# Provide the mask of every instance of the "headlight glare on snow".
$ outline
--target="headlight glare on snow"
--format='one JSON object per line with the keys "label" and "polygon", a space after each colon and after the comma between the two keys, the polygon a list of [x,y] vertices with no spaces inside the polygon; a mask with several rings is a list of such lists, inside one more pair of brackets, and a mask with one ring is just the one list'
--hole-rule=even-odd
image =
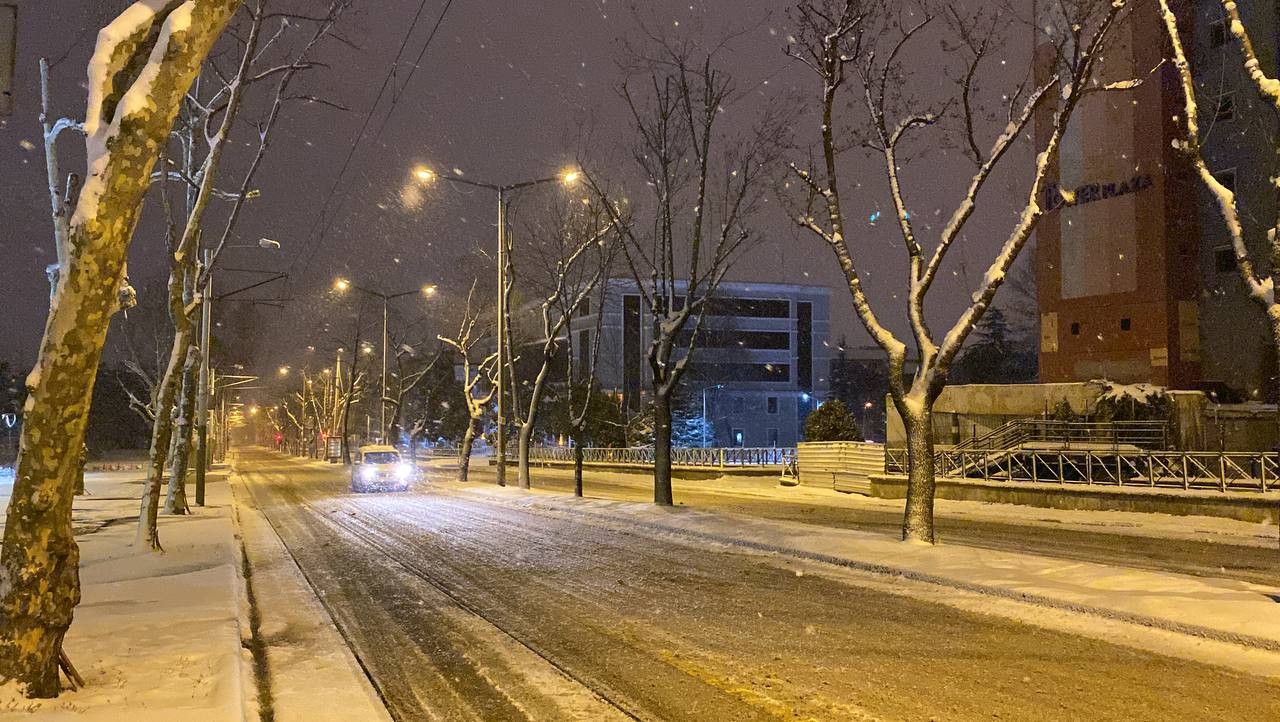
{"label": "headlight glare on snow", "polygon": [[405,480],[409,478],[412,472],[412,467],[408,464],[399,464],[396,468],[395,473],[398,480]]}

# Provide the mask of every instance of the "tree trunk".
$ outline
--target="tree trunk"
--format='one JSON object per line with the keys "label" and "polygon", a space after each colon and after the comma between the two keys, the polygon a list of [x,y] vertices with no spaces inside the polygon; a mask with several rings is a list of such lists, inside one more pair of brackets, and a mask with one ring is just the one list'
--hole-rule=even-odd
{"label": "tree trunk", "polygon": [[669,506],[673,505],[671,454],[672,448],[672,421],[671,400],[669,394],[655,393],[654,408],[654,504]]}
{"label": "tree trunk", "polygon": [[78,569],[79,553],[71,525],[73,492],[80,469],[89,403],[127,249],[127,238],[87,233],[82,226],[73,233],[67,271],[60,276],[56,297],[52,303],[37,363],[27,382],[28,390],[14,480],[0,552],[0,678],[19,682],[30,697],[54,697],[59,693],[58,663],[62,642],[80,598]]}
{"label": "tree trunk", "polygon": [[183,369],[181,391],[177,406],[177,421],[175,425],[174,434],[176,440],[171,461],[171,471],[165,503],[162,512],[167,515],[183,515],[191,513],[187,502],[185,482],[191,456],[191,446],[196,399],[200,353],[199,347],[194,344],[188,347],[186,359]]}
{"label": "tree trunk", "polygon": [[913,407],[907,404],[899,404],[899,411],[902,416],[907,436],[908,455],[907,470],[907,494],[902,531],[902,540],[935,544],[934,521],[935,470],[934,465],[934,436],[932,424],[932,402],[925,402]]}
{"label": "tree trunk", "polygon": [[185,360],[186,349],[190,347],[194,331],[190,323],[178,329],[173,341],[169,360],[157,392],[148,467],[148,474],[143,486],[136,544],[147,544],[153,550],[161,550],[157,527],[159,500],[173,435],[173,413],[180,377],[180,369]]}
{"label": "tree trunk", "polygon": [[458,463],[459,461],[457,480],[461,482],[468,482],[469,468],[469,464],[475,436],[475,430],[476,420],[472,419],[467,425],[459,452]]}
{"label": "tree trunk", "polygon": [[343,409],[341,419],[341,434],[340,447],[342,458],[342,463],[346,466],[351,466],[351,457],[349,445],[349,415],[350,403],[348,401],[343,403]]}
{"label": "tree trunk", "polygon": [[582,445],[575,437],[574,442],[574,496],[581,498],[583,495],[583,470],[584,454]]}
{"label": "tree trunk", "polygon": [[533,427],[532,419],[528,419],[520,428],[518,438],[518,482],[519,488],[527,490],[531,488],[530,477],[530,468],[529,459]]}
{"label": "tree trunk", "polygon": [[[16,681],[30,697],[56,697],[62,644],[80,596],[78,569],[79,555],[71,524],[71,508],[91,396],[110,320],[116,309],[128,251],[156,159],[171,130],[178,109],[209,50],[239,4],[239,0],[193,0],[184,4],[170,3],[151,12],[150,27],[144,24],[149,6],[137,5],[144,13],[124,13],[139,27],[127,34],[118,20],[99,36],[88,75],[91,84],[84,126],[89,173],[78,197],[64,250],[66,261],[59,273],[35,367],[27,379],[28,390],[13,489],[0,549],[0,680]],[[167,22],[175,11],[180,22]]]}

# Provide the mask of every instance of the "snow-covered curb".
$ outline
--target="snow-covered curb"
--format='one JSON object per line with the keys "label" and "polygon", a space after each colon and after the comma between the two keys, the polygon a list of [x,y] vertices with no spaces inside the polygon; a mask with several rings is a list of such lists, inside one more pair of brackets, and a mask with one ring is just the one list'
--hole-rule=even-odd
{"label": "snow-covered curb", "polygon": [[354,720],[391,722],[385,706],[304,576],[266,517],[254,506],[251,493],[233,476],[236,521],[249,570],[248,574],[258,619],[258,633],[265,648],[273,715],[277,722],[345,722]]}
{"label": "snow-covered curb", "polygon": [[80,536],[82,599],[64,645],[87,683],[86,687],[51,700],[23,700],[11,685],[0,689],[0,717],[7,719],[225,722],[245,719],[244,702],[247,692],[242,681],[241,622],[237,603],[238,549],[230,516],[229,486],[216,475],[210,477],[206,506],[185,517],[161,517],[161,539],[166,551],[161,555],[133,546],[139,482],[135,473],[86,474],[87,496],[76,498],[74,517],[78,529],[91,530]]}

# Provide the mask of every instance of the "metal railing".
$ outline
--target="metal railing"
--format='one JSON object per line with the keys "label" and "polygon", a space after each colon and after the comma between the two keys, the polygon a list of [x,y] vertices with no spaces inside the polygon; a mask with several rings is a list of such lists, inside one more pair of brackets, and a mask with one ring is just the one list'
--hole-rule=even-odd
{"label": "metal railing", "polygon": [[[1237,490],[1270,492],[1280,490],[1280,454],[1272,452],[1147,451],[1131,453],[1079,450],[960,450],[950,449],[935,453],[935,474],[940,477],[980,479],[986,481],[997,481],[1200,489],[1224,491]],[[885,473],[906,474],[907,450],[886,448]]]}
{"label": "metal railing", "polygon": [[[726,447],[722,448],[672,448],[672,466],[709,467],[787,466],[795,463],[796,448],[750,448]],[[610,448],[604,447],[584,447],[583,452],[584,464],[619,464],[652,466],[654,462],[654,449],[649,447]],[[569,447],[532,447],[530,451],[530,460],[546,462],[573,462],[573,449]]]}
{"label": "metal railing", "polygon": [[1024,418],[1010,421],[984,434],[964,440],[951,449],[957,451],[976,449],[1009,449],[1026,443],[1037,442],[1054,443],[1068,447],[1072,444],[1110,445],[1114,448],[1125,445],[1146,449],[1167,449],[1169,445],[1169,429],[1167,423],[1158,421],[1073,422],[1036,418]]}

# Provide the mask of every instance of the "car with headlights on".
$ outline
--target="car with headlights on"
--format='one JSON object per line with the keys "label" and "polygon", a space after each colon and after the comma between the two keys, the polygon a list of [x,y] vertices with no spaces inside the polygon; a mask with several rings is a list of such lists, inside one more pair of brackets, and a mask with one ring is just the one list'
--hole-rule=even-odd
{"label": "car with headlights on", "polygon": [[415,476],[414,466],[402,460],[397,449],[388,445],[371,445],[358,448],[351,475],[351,490],[357,493],[369,491],[403,491],[408,490]]}

